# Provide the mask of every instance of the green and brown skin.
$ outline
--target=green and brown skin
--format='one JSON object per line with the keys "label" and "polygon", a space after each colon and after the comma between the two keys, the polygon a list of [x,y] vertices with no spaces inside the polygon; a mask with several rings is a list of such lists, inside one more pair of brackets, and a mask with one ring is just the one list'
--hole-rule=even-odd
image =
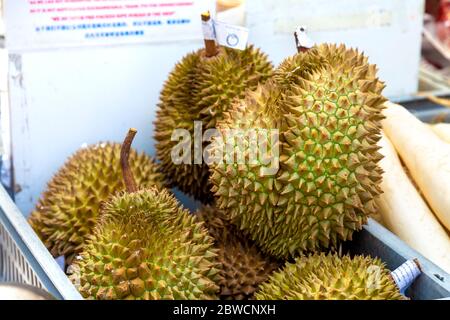
{"label": "green and brown skin", "polygon": [[[234,224],[247,233],[265,253],[281,259],[296,257],[307,251],[315,251],[335,247],[341,241],[351,240],[353,232],[361,229],[370,215],[376,212],[374,198],[380,194],[381,170],[378,163],[382,157],[378,152],[383,105],[385,99],[381,94],[384,85],[376,76],[376,66],[367,64],[367,58],[355,50],[324,44],[285,60],[275,73],[274,78],[247,95],[243,100],[233,105],[218,126],[220,130],[231,129],[254,129],[265,135],[261,129],[279,129],[279,141],[279,170],[272,174],[261,174],[265,159],[259,156],[257,164],[231,164],[223,163],[211,167],[211,181],[219,209],[227,210]],[[224,149],[223,142],[216,140],[210,153]],[[248,157],[249,149],[244,148],[244,155]],[[270,147],[272,137],[268,136],[267,141]]]}
{"label": "green and brown skin", "polygon": [[[209,170],[207,164],[187,164],[175,165],[172,160],[171,153],[178,141],[171,141],[173,130],[178,129],[187,129],[193,138],[194,130],[194,121],[202,121],[204,133],[206,129],[215,128],[217,121],[221,120],[224,112],[228,110],[234,100],[242,98],[247,90],[254,89],[260,83],[264,82],[272,76],[273,68],[266,55],[259,50],[250,46],[243,51],[226,48],[216,48],[209,54],[204,49],[188,54],[177,64],[169,76],[161,93],[155,124],[155,136],[157,156],[172,187],[177,187],[182,191],[205,204],[210,204],[214,201],[209,180]],[[190,149],[193,150],[193,141]],[[192,151],[192,159],[194,155]]]}
{"label": "green and brown skin", "polygon": [[259,248],[231,223],[229,216],[224,212],[212,206],[203,206],[196,214],[199,220],[204,222],[207,229],[210,234],[214,239],[215,247],[218,251],[218,261],[220,265],[217,284],[220,288],[219,297],[224,300],[245,300],[252,299],[260,284],[266,281],[271,274],[281,266],[281,263],[262,253]]}
{"label": "green and brown skin", "polygon": [[401,294],[396,284],[391,277],[390,272],[380,260],[362,256],[349,257],[331,253],[327,254],[322,253],[297,258],[294,263],[288,263],[284,269],[273,274],[268,281],[260,286],[260,290],[256,294],[256,300],[403,300],[408,299]]}
{"label": "green and brown skin", "polygon": [[217,254],[213,246],[213,240],[208,234],[202,223],[197,222],[194,216],[182,207],[168,190],[153,188],[139,189],[127,160],[130,146],[136,132],[131,129],[123,144],[121,161],[124,179],[127,190],[113,197],[103,206],[101,216],[83,250],[71,267],[71,278],[84,298],[105,300],[118,299],[152,300],[167,299],[215,299],[218,288],[215,283],[218,272],[216,258]]}
{"label": "green and brown skin", "polygon": [[[47,188],[30,217],[28,221],[54,257],[65,256],[68,265],[80,251],[87,238],[91,234],[97,219],[100,208],[103,202],[113,195],[124,190],[124,186],[120,164],[120,156],[121,144],[115,143],[101,143],[78,150],[56,174],[48,184]],[[160,167],[147,155],[131,150],[129,157],[132,170],[139,185],[144,186],[155,186],[161,189],[166,185],[164,178],[160,171]]]}

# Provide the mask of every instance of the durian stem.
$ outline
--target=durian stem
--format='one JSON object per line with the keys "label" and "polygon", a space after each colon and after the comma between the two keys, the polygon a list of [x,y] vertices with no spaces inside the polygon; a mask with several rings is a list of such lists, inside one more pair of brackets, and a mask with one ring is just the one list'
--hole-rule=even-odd
{"label": "durian stem", "polygon": [[[215,40],[211,39],[204,39],[206,55],[208,57],[212,57],[217,55],[218,51]],[[203,22],[206,23],[207,23],[211,20],[211,16],[209,11],[202,13],[201,17]]]}
{"label": "durian stem", "polygon": [[129,163],[129,156],[131,148],[132,143],[137,132],[137,129],[131,128],[128,133],[123,143],[121,148],[120,161],[122,170],[123,178],[126,190],[129,193],[133,193],[138,191],[138,189],[132,172]]}

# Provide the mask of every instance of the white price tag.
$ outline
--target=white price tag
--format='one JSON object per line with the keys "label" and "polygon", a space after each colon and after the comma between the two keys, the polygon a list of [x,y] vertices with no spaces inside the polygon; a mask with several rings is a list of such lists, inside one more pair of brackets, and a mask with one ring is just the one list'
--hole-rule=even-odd
{"label": "white price tag", "polygon": [[248,42],[249,34],[249,30],[244,27],[236,26],[221,22],[214,21],[214,27],[217,41],[220,45],[235,49],[242,50],[246,48]]}
{"label": "white price tag", "polygon": [[297,45],[308,49],[313,47],[314,46],[314,42],[310,39],[306,31],[306,28],[302,26],[300,26],[296,29],[296,33],[297,41],[298,41]]}

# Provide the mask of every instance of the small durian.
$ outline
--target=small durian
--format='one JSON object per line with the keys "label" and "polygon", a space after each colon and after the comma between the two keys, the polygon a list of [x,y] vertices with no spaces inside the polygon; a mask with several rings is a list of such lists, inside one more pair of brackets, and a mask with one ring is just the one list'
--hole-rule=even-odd
{"label": "small durian", "polygon": [[[101,143],[83,148],[75,153],[56,174],[48,184],[47,190],[43,194],[34,210],[29,217],[30,224],[54,257],[65,256],[66,264],[70,264],[74,256],[79,253],[86,238],[91,233],[96,222],[100,206],[111,195],[124,190],[122,176],[119,162],[121,145],[117,143]],[[165,184],[164,179],[157,164],[149,157],[143,153],[139,154],[133,150],[130,154],[130,161],[133,172],[139,185],[146,186],[155,186],[161,189]]]}
{"label": "small durian", "polygon": [[150,188],[138,190],[127,161],[129,150],[136,131],[132,128],[124,141],[122,156],[123,175],[127,191],[114,196],[103,206],[98,222],[81,253],[70,267],[70,277],[84,298],[104,300],[117,299],[154,300],[165,299],[215,299],[218,288],[214,281],[218,271],[216,267],[216,252],[213,248],[213,240],[202,223],[181,206],[170,192],[164,189]]}
{"label": "small durian", "polygon": [[[341,46],[322,44],[286,60],[276,71],[274,77],[232,106],[218,126],[223,136],[215,139],[209,149],[210,157],[217,160],[211,166],[211,178],[218,208],[227,210],[233,222],[242,230],[266,253],[284,259],[296,257],[305,252],[313,252],[336,247],[339,242],[351,240],[353,232],[360,230],[370,215],[376,212],[375,198],[382,192],[380,186],[382,171],[378,164],[382,156],[377,145],[380,135],[383,104],[386,100],[381,93],[384,86],[376,77],[376,66],[368,64],[367,58],[358,51]],[[229,150],[240,151],[238,155],[225,153],[225,157],[218,156]],[[244,158],[245,162],[229,161],[234,156]],[[226,132],[239,132],[239,136],[226,137]]]}
{"label": "small durian", "polygon": [[213,239],[218,252],[219,271],[217,284],[220,288],[219,297],[224,300],[245,300],[252,299],[259,285],[267,280],[270,274],[280,267],[280,263],[262,253],[256,245],[237,229],[231,222],[228,216],[223,212],[212,206],[204,206],[196,214],[200,221],[203,221]]}
{"label": "small durian", "polygon": [[[217,53],[210,57],[203,48],[187,55],[178,63],[170,74],[161,92],[155,124],[155,136],[157,155],[171,187],[175,187],[205,204],[211,204],[213,200],[209,178],[209,170],[202,158],[202,151],[198,154],[194,150],[194,140],[199,139],[201,147],[202,137],[200,131],[215,128],[217,121],[221,120],[224,112],[228,110],[234,99],[242,98],[246,90],[254,89],[258,84],[266,81],[273,74],[273,67],[265,54],[251,45],[242,51],[223,47],[217,49]],[[183,153],[183,163],[173,163],[172,152],[179,141],[171,141],[175,129],[185,130],[189,133],[190,141],[183,141],[190,150],[190,154]],[[201,127],[194,129],[196,121]],[[194,136],[195,131],[201,136]],[[175,136],[175,140],[180,137]]]}
{"label": "small durian", "polygon": [[347,255],[341,257],[337,254],[327,254],[322,253],[297,258],[295,263],[287,263],[284,269],[273,274],[267,282],[261,285],[255,296],[257,300],[403,300],[408,299],[401,294],[389,271],[381,261],[370,257],[360,256],[351,257]]}

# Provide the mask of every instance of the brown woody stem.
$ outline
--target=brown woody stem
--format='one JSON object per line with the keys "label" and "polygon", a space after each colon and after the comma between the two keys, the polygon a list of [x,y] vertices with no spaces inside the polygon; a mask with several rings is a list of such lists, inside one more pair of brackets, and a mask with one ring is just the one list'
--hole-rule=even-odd
{"label": "brown woody stem", "polygon": [[[209,39],[204,39],[206,55],[208,57],[212,57],[217,55],[218,53],[218,51],[215,40]],[[209,22],[211,18],[210,12],[209,11],[204,13],[201,16],[203,22]]]}
{"label": "brown woody stem", "polygon": [[132,172],[129,163],[129,156],[131,148],[132,143],[137,132],[137,129],[130,128],[128,133],[122,145],[121,149],[120,160],[122,171],[125,186],[127,193],[133,193],[138,191],[138,189]]}

